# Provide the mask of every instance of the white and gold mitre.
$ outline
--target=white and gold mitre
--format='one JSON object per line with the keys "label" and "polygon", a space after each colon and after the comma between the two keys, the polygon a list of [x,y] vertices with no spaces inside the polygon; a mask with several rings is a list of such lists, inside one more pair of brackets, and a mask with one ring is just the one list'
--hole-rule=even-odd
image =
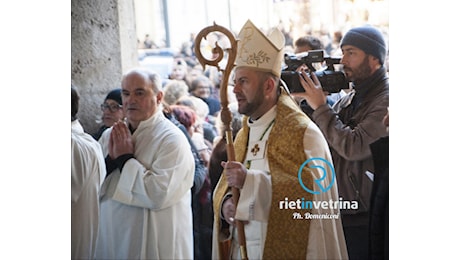
{"label": "white and gold mitre", "polygon": [[285,44],[285,40],[284,36],[280,30],[276,28],[271,31],[267,36],[262,33],[249,19],[244,25],[238,35],[238,46],[236,62],[236,68],[243,67],[251,68],[263,71],[271,72],[279,78],[281,74],[281,68],[284,57],[283,49]]}

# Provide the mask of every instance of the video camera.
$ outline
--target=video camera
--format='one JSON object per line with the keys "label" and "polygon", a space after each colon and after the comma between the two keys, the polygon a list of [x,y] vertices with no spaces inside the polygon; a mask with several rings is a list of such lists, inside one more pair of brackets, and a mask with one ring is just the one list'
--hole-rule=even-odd
{"label": "video camera", "polygon": [[[314,51],[310,51],[305,55],[299,57],[291,54],[285,54],[285,64],[288,66],[281,72],[281,78],[286,84],[291,93],[301,92],[305,92],[305,91],[300,82],[300,73],[295,71],[298,67],[304,64],[309,68],[311,72],[314,72],[321,84],[323,90],[329,93],[335,93],[340,92],[341,89],[349,89],[349,83],[342,71],[335,71],[334,64],[340,64],[340,58],[324,57],[324,53],[323,50],[316,50]],[[326,63],[326,67],[320,70],[316,70],[313,65],[313,63],[321,63],[325,61]]]}

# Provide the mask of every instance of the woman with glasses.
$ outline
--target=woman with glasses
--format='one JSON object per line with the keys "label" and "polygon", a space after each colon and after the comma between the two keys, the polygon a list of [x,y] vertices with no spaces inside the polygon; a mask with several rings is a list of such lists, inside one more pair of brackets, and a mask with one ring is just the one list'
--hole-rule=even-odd
{"label": "woman with glasses", "polygon": [[118,89],[111,90],[108,94],[104,101],[104,103],[100,106],[103,113],[101,119],[103,125],[99,129],[93,136],[97,141],[106,129],[111,127],[114,123],[124,119],[124,112],[122,108],[121,89],[117,88]]}

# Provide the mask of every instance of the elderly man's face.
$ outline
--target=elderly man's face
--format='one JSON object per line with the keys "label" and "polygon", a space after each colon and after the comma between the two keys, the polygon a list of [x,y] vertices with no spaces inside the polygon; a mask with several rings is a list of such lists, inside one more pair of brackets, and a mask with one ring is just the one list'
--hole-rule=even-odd
{"label": "elderly man's face", "polygon": [[122,98],[124,111],[129,123],[136,129],[139,123],[151,117],[157,110],[162,98],[163,94],[162,92],[154,93],[153,88],[153,84],[146,75],[136,72],[132,72],[125,76],[122,82]]}

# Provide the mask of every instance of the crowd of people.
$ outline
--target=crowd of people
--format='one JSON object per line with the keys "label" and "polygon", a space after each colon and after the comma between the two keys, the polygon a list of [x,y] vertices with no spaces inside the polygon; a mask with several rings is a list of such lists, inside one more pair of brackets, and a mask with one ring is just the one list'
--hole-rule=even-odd
{"label": "crowd of people", "polygon": [[[305,69],[298,71],[304,93],[291,93],[280,81],[286,45],[284,34],[276,28],[266,34],[248,19],[238,35],[237,58],[228,85],[229,107],[232,114],[231,128],[236,160],[229,160],[227,140],[221,120],[220,82],[223,74],[213,68],[202,69],[191,49],[176,58],[168,80],[162,80],[157,73],[141,68],[134,68],[123,74],[120,86],[108,92],[101,107],[101,125],[96,133],[87,134],[78,122],[78,90],[72,85],[72,259],[245,259],[338,259],[388,259],[388,159],[388,121],[389,91],[388,74],[384,65],[388,49],[382,33],[376,27],[366,26],[353,28],[339,39],[343,71],[350,83],[350,90],[333,97],[324,92],[317,77]],[[357,201],[358,208],[323,207],[282,209],[281,202],[298,199],[319,203],[326,201]],[[308,35],[293,41],[295,53],[325,49],[321,39]],[[245,236],[245,250],[241,250],[240,232]],[[336,218],[305,218],[310,215],[340,217]],[[302,220],[292,217],[300,211]],[[241,222],[244,229],[236,229]],[[239,192],[235,199],[234,189]]]}

